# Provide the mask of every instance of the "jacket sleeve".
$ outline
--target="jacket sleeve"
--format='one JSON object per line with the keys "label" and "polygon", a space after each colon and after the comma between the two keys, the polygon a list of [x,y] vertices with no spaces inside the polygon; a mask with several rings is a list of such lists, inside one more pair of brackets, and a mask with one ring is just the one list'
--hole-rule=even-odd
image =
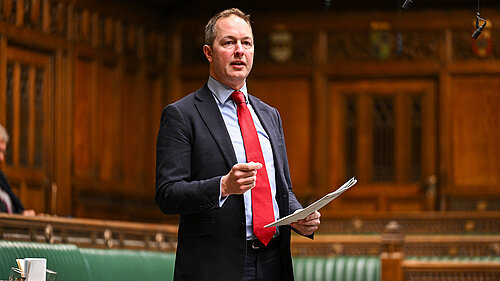
{"label": "jacket sleeve", "polygon": [[181,111],[173,104],[168,106],[163,110],[160,127],[157,139],[156,158],[156,188],[155,199],[157,204],[162,211],[167,214],[182,214],[200,212],[216,208],[219,206],[220,185],[221,176],[211,178],[202,180],[192,180],[192,145],[193,134],[190,129],[185,117]]}
{"label": "jacket sleeve", "polygon": [[9,196],[12,202],[12,206],[13,210],[11,210],[15,213],[21,213],[25,210],[20,200],[14,193],[12,190],[8,181],[4,174],[0,171],[0,186]]}

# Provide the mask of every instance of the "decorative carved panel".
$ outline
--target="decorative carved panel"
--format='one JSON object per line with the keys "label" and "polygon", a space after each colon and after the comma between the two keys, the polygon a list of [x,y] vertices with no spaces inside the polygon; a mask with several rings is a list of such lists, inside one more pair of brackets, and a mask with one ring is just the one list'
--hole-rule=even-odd
{"label": "decorative carved panel", "polygon": [[50,165],[52,157],[50,147],[51,139],[49,138],[53,125],[50,117],[51,109],[48,105],[53,97],[51,86],[53,77],[51,73],[52,67],[50,56],[36,50],[7,46],[6,51],[6,66],[5,77],[1,77],[6,83],[5,93],[0,92],[5,98],[5,103],[0,106],[0,118],[5,121],[4,125],[8,131],[10,138],[7,148],[6,167],[5,171],[13,188],[23,203],[26,209],[34,209],[38,212],[46,212],[50,202],[48,196],[50,177],[52,170]]}
{"label": "decorative carved panel", "polygon": [[279,63],[280,61],[273,57],[272,51],[273,52],[277,49],[277,53],[286,51],[291,53],[287,59],[281,63],[291,62],[291,63],[310,64],[313,62],[313,51],[314,33],[310,32],[306,32],[298,33],[288,32],[290,35],[290,41],[286,43],[273,41],[272,37],[273,33],[271,32],[264,33],[255,33],[255,59],[256,63]]}
{"label": "decorative carved panel", "polygon": [[452,29],[452,37],[453,59],[456,60],[496,60],[500,59],[500,29],[486,29],[483,33],[486,33],[486,31],[491,32],[491,36],[487,36],[491,39],[491,54],[482,57],[475,54],[473,46],[476,44],[482,45],[485,48],[489,48],[486,46],[488,43],[484,34],[480,35],[475,41],[471,36],[472,32],[472,28],[470,29]]}
{"label": "decorative carved panel", "polygon": [[[384,60],[389,61],[426,61],[439,59],[439,48],[443,32],[439,30],[402,30],[400,34],[401,41],[399,41],[397,31],[393,30],[388,33],[387,41],[385,42],[390,50],[390,55]],[[337,31],[328,33],[328,57],[331,62],[362,62],[379,61],[371,39],[371,33],[366,31],[346,32],[340,32]]]}

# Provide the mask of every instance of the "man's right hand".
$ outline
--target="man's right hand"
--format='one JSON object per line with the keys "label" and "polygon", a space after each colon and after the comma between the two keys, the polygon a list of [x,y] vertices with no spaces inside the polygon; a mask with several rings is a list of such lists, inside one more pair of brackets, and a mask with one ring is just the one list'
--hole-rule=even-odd
{"label": "man's right hand", "polygon": [[228,174],[222,177],[221,184],[221,195],[223,198],[231,194],[242,194],[255,186],[257,170],[263,167],[262,163],[251,162],[249,163],[239,163],[234,165],[231,170]]}

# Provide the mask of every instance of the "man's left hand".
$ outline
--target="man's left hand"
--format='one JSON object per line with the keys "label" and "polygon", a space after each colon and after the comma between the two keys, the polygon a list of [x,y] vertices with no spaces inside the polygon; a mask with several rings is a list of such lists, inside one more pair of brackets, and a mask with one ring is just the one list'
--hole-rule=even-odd
{"label": "man's left hand", "polygon": [[319,227],[321,214],[317,211],[315,211],[315,212],[304,219],[293,223],[291,223],[291,226],[299,233],[303,235],[310,235],[314,233]]}

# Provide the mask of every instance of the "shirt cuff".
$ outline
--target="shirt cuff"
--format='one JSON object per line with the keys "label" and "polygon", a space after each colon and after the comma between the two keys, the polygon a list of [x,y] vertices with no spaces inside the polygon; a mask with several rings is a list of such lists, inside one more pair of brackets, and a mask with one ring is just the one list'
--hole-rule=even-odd
{"label": "shirt cuff", "polygon": [[221,187],[222,182],[222,178],[221,176],[220,185],[219,201],[219,207],[222,207],[226,200],[227,200],[228,196],[227,196],[223,198],[222,197],[222,185]]}

